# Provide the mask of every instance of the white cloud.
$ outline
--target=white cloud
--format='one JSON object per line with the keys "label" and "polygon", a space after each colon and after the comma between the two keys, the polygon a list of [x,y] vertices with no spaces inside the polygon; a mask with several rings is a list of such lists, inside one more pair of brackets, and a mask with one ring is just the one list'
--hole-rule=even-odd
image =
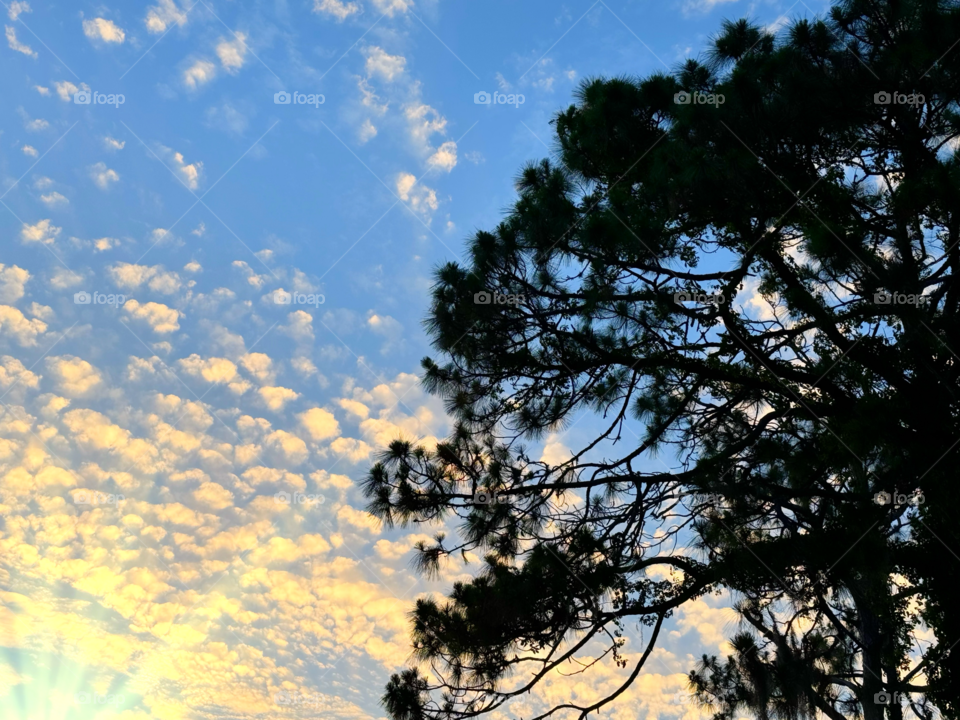
{"label": "white cloud", "polygon": [[120,245],[120,241],[118,239],[107,237],[92,240],[95,253],[96,252],[101,252],[109,250]]}
{"label": "white cloud", "polygon": [[145,282],[151,290],[164,294],[174,294],[181,288],[181,281],[179,275],[175,272],[166,270],[160,265],[148,266],[121,262],[108,268],[108,272],[116,285],[122,289],[133,290],[140,288]]}
{"label": "white cloud", "polygon": [[433,211],[437,210],[439,204],[436,195],[436,191],[421,183],[417,183],[415,176],[409,173],[400,173],[396,180],[396,192],[403,201],[408,202],[413,210],[428,219]]}
{"label": "white cloud", "polygon": [[287,402],[294,400],[300,396],[300,394],[288,388],[276,386],[278,387],[263,387],[258,390],[258,394],[270,410],[277,412],[281,411]]}
{"label": "white cloud", "polygon": [[370,119],[365,119],[360,128],[358,135],[359,140],[362,145],[377,135],[377,129],[373,124]]}
{"label": "white cloud", "polygon": [[39,176],[34,180],[33,187],[38,190],[44,190],[49,188],[53,186],[53,181],[51,178],[44,176]]}
{"label": "white cloud", "polygon": [[92,165],[89,169],[91,178],[98,187],[103,190],[107,190],[110,184],[118,181],[120,176],[113,170],[108,168],[105,163],[101,162]]}
{"label": "white cloud", "polygon": [[297,415],[300,423],[314,441],[320,441],[336,437],[340,435],[340,427],[334,415],[328,411],[321,408],[312,408],[305,412]]}
{"label": "white cloud", "polygon": [[125,141],[120,141],[113,138],[114,137],[106,136],[103,139],[104,146],[107,150],[116,151],[122,150],[125,145]]}
{"label": "white cloud", "polygon": [[23,13],[30,13],[32,10],[28,2],[21,0],[15,0],[8,5],[8,16],[11,21],[16,21],[19,15]]}
{"label": "white cloud", "polygon": [[69,204],[69,199],[58,192],[52,192],[52,193],[41,195],[41,201],[45,203],[49,207],[55,207],[61,205]]}
{"label": "white cloud", "polygon": [[224,70],[231,74],[236,74],[243,65],[245,56],[247,51],[246,41],[246,35],[242,33],[235,33],[235,38],[232,42],[222,38],[216,47],[216,53]]}
{"label": "white cloud", "polygon": [[427,161],[428,166],[438,168],[450,173],[457,163],[457,146],[455,141],[445,141]]}
{"label": "white cloud", "polygon": [[216,73],[216,66],[210,61],[201,59],[197,61],[184,72],[183,79],[184,84],[190,89],[194,90],[213,79]]}
{"label": "white cloud", "polygon": [[49,127],[49,122],[41,118],[30,120],[25,120],[25,126],[27,130],[34,132],[45,130]]}
{"label": "white cloud", "polygon": [[39,153],[35,148],[29,145],[24,145],[21,149],[24,154],[31,157],[38,157]]}
{"label": "white cloud", "polygon": [[429,139],[431,135],[445,132],[447,121],[432,107],[423,103],[415,102],[407,105],[404,109],[404,113],[409,125],[410,135],[416,145],[425,148],[430,148]]}
{"label": "white cloud", "polygon": [[360,9],[356,3],[339,0],[314,0],[314,6],[313,11],[316,13],[324,13],[332,16],[341,21],[353,14],[357,13]]}
{"label": "white cloud", "polygon": [[75,356],[66,355],[47,358],[45,362],[48,371],[56,383],[58,392],[69,397],[85,397],[103,383],[103,376],[97,368],[88,362]]}
{"label": "white cloud", "polygon": [[67,290],[80,284],[84,280],[84,276],[77,272],[63,267],[57,267],[54,272],[50,280],[50,286],[56,290]]}
{"label": "white cloud", "polygon": [[202,162],[197,161],[191,164],[185,163],[183,155],[176,151],[173,155],[173,160],[187,187],[192,190],[197,189],[202,168]]}
{"label": "white cloud", "polygon": [[60,99],[65,102],[70,102],[73,100],[73,96],[80,88],[71,82],[65,81],[52,83]]}
{"label": "white cloud", "polygon": [[15,302],[24,296],[25,292],[25,286],[31,276],[28,271],[15,265],[11,266],[6,266],[0,262],[0,303],[7,304]]}
{"label": "white cloud", "polygon": [[237,368],[235,364],[226,358],[213,357],[206,359],[197,354],[178,360],[185,372],[195,377],[200,377],[210,383],[229,383],[237,377]]}
{"label": "white cloud", "polygon": [[195,261],[191,261],[185,265],[183,269],[188,272],[192,273],[196,273],[202,271],[202,267],[200,263]]}
{"label": "white cloud", "polygon": [[34,242],[46,245],[53,244],[62,229],[52,225],[50,219],[44,219],[31,226],[25,222],[21,229],[21,238],[24,243],[29,243]]}
{"label": "white cloud", "polygon": [[707,13],[711,11],[717,6],[733,2],[737,2],[739,0],[686,0],[683,6],[683,10],[685,14],[702,13]]}
{"label": "white cloud", "polygon": [[10,26],[5,26],[6,36],[8,44],[11,49],[34,58],[38,58],[38,54],[29,46],[18,41],[16,34],[16,30]]}
{"label": "white cloud", "polygon": [[180,312],[161,303],[149,302],[142,304],[131,298],[123,306],[125,311],[133,318],[146,322],[157,334],[164,334],[176,331],[180,327],[178,321]]}
{"label": "white cloud", "polygon": [[103,18],[96,18],[91,20],[86,20],[82,22],[84,34],[91,40],[99,40],[108,43],[118,44],[123,43],[125,36],[125,32],[111,21]]}
{"label": "white cloud", "polygon": [[389,82],[392,81],[403,72],[406,63],[406,59],[399,55],[391,55],[387,53],[381,48],[377,46],[372,46],[365,49],[366,59],[367,57],[365,66],[367,74],[371,76],[379,76]]}
{"label": "white cloud", "polygon": [[413,4],[412,0],[373,0],[373,4],[378,11],[385,14],[389,17],[393,17],[397,13],[406,13]]}
{"label": "white cloud", "polygon": [[13,337],[22,347],[35,346],[37,336],[43,334],[47,328],[46,323],[38,319],[27,319],[19,309],[8,305],[0,305],[0,335],[7,335]]}
{"label": "white cloud", "polygon": [[145,21],[146,26],[149,32],[154,33],[164,33],[170,25],[175,24],[182,26],[187,22],[187,14],[181,10],[173,0],[160,0],[159,4],[149,8]]}
{"label": "white cloud", "polygon": [[41,96],[49,96],[50,92],[49,88],[38,85],[33,86]]}

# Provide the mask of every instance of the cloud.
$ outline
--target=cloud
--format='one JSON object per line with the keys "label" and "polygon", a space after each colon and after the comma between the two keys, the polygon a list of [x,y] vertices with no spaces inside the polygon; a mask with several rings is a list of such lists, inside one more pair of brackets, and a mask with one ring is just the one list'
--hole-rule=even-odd
{"label": "cloud", "polygon": [[88,396],[95,389],[103,383],[103,376],[97,368],[85,360],[74,356],[66,355],[46,358],[45,362],[47,370],[56,385],[58,392],[69,397],[76,398]]}
{"label": "cloud", "polygon": [[49,281],[52,288],[59,291],[67,290],[78,285],[83,282],[84,276],[77,272],[63,267],[57,267]]}
{"label": "cloud", "polygon": [[123,308],[132,318],[146,322],[156,334],[165,334],[173,332],[180,328],[178,321],[180,315],[179,311],[160,303],[150,302],[142,304],[134,299],[126,300]]}
{"label": "cloud", "polygon": [[25,287],[31,276],[28,271],[15,265],[11,266],[6,266],[0,262],[0,303],[8,304],[13,303],[22,298],[25,293]]}
{"label": "cloud", "polygon": [[174,294],[181,288],[181,281],[179,275],[175,272],[165,270],[161,265],[147,266],[120,262],[108,268],[108,272],[115,284],[122,289],[131,290],[136,290],[146,283],[151,290],[164,294]]}
{"label": "cloud", "polygon": [[243,134],[248,126],[248,120],[246,116],[227,102],[222,107],[210,107],[205,113],[205,126],[219,130],[224,130],[230,134],[238,136]]}
{"label": "cloud", "polygon": [[52,192],[52,193],[41,195],[41,200],[49,208],[55,207],[61,205],[69,204],[69,199],[58,192]]}
{"label": "cloud", "polygon": [[94,18],[96,19],[83,21],[83,30],[86,37],[92,40],[99,40],[106,43],[121,44],[125,38],[125,32],[111,21],[103,18]]}
{"label": "cloud", "polygon": [[373,0],[373,4],[376,9],[389,17],[393,17],[397,13],[406,13],[413,4],[412,0]]}
{"label": "cloud", "polygon": [[260,396],[269,409],[275,412],[280,412],[287,402],[294,400],[300,396],[300,394],[288,388],[282,387],[263,387],[258,390]]}
{"label": "cloud", "polygon": [[164,33],[170,25],[175,24],[182,26],[187,22],[187,14],[181,10],[173,0],[160,0],[159,4],[149,8],[145,20],[145,24],[149,32],[154,33]]}
{"label": "cloud", "polygon": [[377,129],[373,124],[370,119],[365,119],[358,132],[359,143],[364,144],[377,135]]}
{"label": "cloud", "polygon": [[684,14],[690,15],[696,13],[707,13],[711,11],[717,6],[733,2],[737,2],[739,0],[686,0],[683,6]]}
{"label": "cloud", "polygon": [[182,154],[178,152],[173,152],[173,160],[177,169],[184,181],[187,187],[191,190],[196,190],[198,186],[203,164],[198,161],[191,164],[186,163]]}
{"label": "cloud", "polygon": [[0,305],[0,336],[8,335],[14,338],[21,347],[36,346],[36,338],[47,330],[47,325],[42,320],[26,318],[20,310],[12,306],[6,305]]}
{"label": "cloud", "polygon": [[38,58],[38,54],[28,45],[20,43],[17,38],[15,29],[10,26],[5,26],[6,36],[8,44],[11,49],[34,58]]}
{"label": "cloud", "polygon": [[39,153],[35,148],[29,145],[24,145],[21,149],[24,154],[31,157],[38,157]]}
{"label": "cloud", "polygon": [[8,5],[8,16],[11,21],[16,21],[20,14],[33,12],[28,2],[20,0],[15,0]]}
{"label": "cloud", "polygon": [[340,427],[334,415],[328,411],[321,408],[312,408],[306,412],[296,415],[301,425],[309,434],[312,439],[316,441],[326,440],[340,435]]}
{"label": "cloud", "polygon": [[428,167],[435,167],[450,173],[457,163],[457,146],[455,141],[445,141],[437,150],[433,155],[428,158],[427,163]]}
{"label": "cloud", "polygon": [[338,21],[342,21],[351,15],[361,11],[356,3],[339,0],[314,0],[313,12],[318,13],[324,13],[335,17]]}
{"label": "cloud", "polygon": [[50,245],[54,243],[56,238],[61,232],[61,228],[53,226],[49,219],[44,219],[31,226],[25,222],[21,229],[21,238],[24,243],[38,243],[46,245]]}
{"label": "cloud", "polygon": [[436,191],[421,183],[417,183],[416,177],[409,173],[399,173],[395,183],[397,195],[404,201],[408,203],[413,210],[425,218],[429,218],[432,212],[438,209],[438,203]]}
{"label": "cloud", "polygon": [[195,377],[201,377],[208,382],[215,383],[228,383],[237,377],[237,365],[225,358],[212,357],[205,360],[197,354],[192,354],[191,356],[181,359],[179,363],[185,372]]}
{"label": "cloud", "polygon": [[99,162],[89,167],[91,178],[94,182],[96,186],[103,190],[107,190],[112,183],[118,182],[120,176],[117,172],[108,168],[104,162]]}
{"label": "cloud", "polygon": [[271,358],[267,355],[263,353],[247,353],[240,358],[240,363],[243,368],[261,383],[272,382],[275,375]]}
{"label": "cloud", "polygon": [[103,139],[104,147],[108,150],[114,151],[118,151],[123,149],[125,145],[125,141],[120,141],[113,138],[109,136],[105,136]]}
{"label": "cloud", "polygon": [[231,74],[236,74],[243,65],[247,47],[245,43],[246,35],[242,33],[235,33],[235,38],[232,42],[222,38],[216,47],[216,53],[224,70]]}
{"label": "cloud", "polygon": [[55,81],[53,84],[56,91],[60,99],[65,102],[72,102],[73,96],[80,88],[71,82],[67,81]]}
{"label": "cloud", "polygon": [[376,46],[365,47],[366,62],[365,66],[368,76],[378,76],[389,82],[393,81],[397,77],[403,72],[406,62],[405,58],[399,55],[390,55],[381,48]]}
{"label": "cloud", "polygon": [[39,385],[40,376],[36,375],[24,366],[20,360],[10,356],[5,355],[0,358],[0,388],[8,389],[15,385],[27,388],[37,389]]}
{"label": "cloud", "polygon": [[184,84],[191,90],[195,90],[200,86],[212,80],[216,73],[216,66],[210,61],[201,59],[197,61],[184,72],[183,77]]}
{"label": "cloud", "polygon": [[50,92],[49,88],[39,85],[35,85],[34,87],[40,95],[45,96],[49,96]]}

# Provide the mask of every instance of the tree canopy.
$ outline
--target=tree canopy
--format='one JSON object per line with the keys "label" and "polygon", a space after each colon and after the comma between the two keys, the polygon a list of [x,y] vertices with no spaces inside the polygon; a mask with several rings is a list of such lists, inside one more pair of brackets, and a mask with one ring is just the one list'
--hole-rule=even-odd
{"label": "tree canopy", "polygon": [[[430,575],[449,557],[476,550],[485,560],[474,581],[455,584],[446,601],[419,600],[412,615],[413,666],[390,679],[383,702],[394,720],[454,720],[504,710],[552,672],[600,641],[608,648],[598,661],[631,666],[624,686],[594,705],[565,702],[540,715],[583,718],[614,700],[640,675],[667,617],[684,604],[718,588],[731,591],[742,623],[729,658],[705,657],[690,673],[690,691],[721,720],[749,712],[761,718],[929,717],[960,714],[960,626],[952,590],[960,586],[958,451],[960,443],[960,286],[960,162],[955,153],[960,132],[960,3],[942,0],[845,0],[822,19],[797,20],[774,35],[746,21],[725,22],[706,55],[669,74],[585,80],[573,105],[554,118],[557,157],[524,167],[517,181],[517,201],[499,225],[472,238],[468,261],[439,267],[427,327],[439,357],[424,360],[425,385],[444,400],[455,430],[434,449],[397,440],[364,482],[371,512],[388,524],[435,523],[457,517],[461,537],[418,546],[418,569]],[[528,454],[526,445],[587,412],[604,428],[566,462],[553,466]],[[622,655],[625,628],[640,625],[647,647]],[[651,457],[675,457],[675,469],[651,470]],[[639,438],[625,431],[633,421],[643,428]],[[496,502],[477,502],[477,492],[494,494]]]}

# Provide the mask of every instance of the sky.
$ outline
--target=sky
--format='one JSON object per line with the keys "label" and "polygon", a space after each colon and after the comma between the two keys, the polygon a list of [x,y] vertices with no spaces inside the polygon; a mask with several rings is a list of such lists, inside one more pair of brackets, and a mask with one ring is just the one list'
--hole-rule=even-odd
{"label": "sky", "polygon": [[[11,719],[384,718],[378,701],[385,683],[409,658],[407,615],[415,599],[468,579],[478,564],[448,567],[436,582],[419,577],[410,569],[411,547],[441,528],[385,530],[366,512],[358,485],[383,445],[400,436],[431,444],[450,428],[441,403],[418,386],[419,361],[432,352],[422,325],[436,266],[460,258],[471,233],[496,225],[514,198],[513,181],[524,164],[553,155],[550,121],[585,78],[666,72],[701,54],[723,18],[749,17],[770,28],[824,10],[823,3],[729,0],[459,1],[451,0],[185,0],[78,2],[2,0],[6,43],[0,47],[0,574],[0,711]],[[720,652],[736,620],[723,595],[699,599],[679,612],[635,687],[608,713],[615,718],[698,717],[684,697],[685,675],[703,652]],[[603,666],[592,676],[554,677],[503,717],[527,716],[559,700],[596,698],[617,685],[619,670]],[[562,458],[588,438],[589,419],[543,441],[544,458]],[[636,628],[624,652],[643,650]]]}

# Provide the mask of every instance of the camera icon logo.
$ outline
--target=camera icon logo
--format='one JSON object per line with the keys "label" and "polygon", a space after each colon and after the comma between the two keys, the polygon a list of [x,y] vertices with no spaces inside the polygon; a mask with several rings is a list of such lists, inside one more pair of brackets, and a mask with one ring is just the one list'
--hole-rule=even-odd
{"label": "camera icon logo", "polygon": [[886,691],[882,691],[874,694],[874,703],[877,705],[884,705],[888,706],[893,704],[898,701],[899,694]]}
{"label": "camera icon logo", "polygon": [[480,305],[487,305],[491,304],[492,300],[492,294],[486,291],[482,291],[474,294],[474,303]]}
{"label": "camera icon logo", "polygon": [[79,305],[83,305],[90,304],[92,300],[92,296],[87,291],[81,291],[74,294],[74,303]]}
{"label": "camera icon logo", "polygon": [[80,90],[74,94],[74,103],[80,105],[87,105],[91,104],[91,90]]}
{"label": "camera icon logo", "polygon": [[892,503],[892,498],[891,494],[884,491],[876,493],[874,497],[874,502],[879,505],[888,505]]}
{"label": "camera icon logo", "polygon": [[274,699],[275,703],[279,705],[287,705],[292,704],[292,699],[289,693],[281,691],[275,694]]}
{"label": "camera icon logo", "polygon": [[674,98],[675,104],[684,105],[690,104],[692,99],[692,94],[686,91],[682,91],[675,93]]}
{"label": "camera icon logo", "polygon": [[83,692],[81,693],[77,693],[74,695],[74,699],[77,704],[90,704],[91,700],[91,696],[90,693]]}
{"label": "camera icon logo", "polygon": [[75,504],[82,505],[91,504],[92,498],[89,492],[85,490],[78,490],[73,496],[73,500]]}
{"label": "camera icon logo", "polygon": [[491,104],[492,100],[490,93],[485,91],[481,91],[474,94],[474,103],[481,105],[487,105]]}
{"label": "camera icon logo", "polygon": [[890,104],[892,101],[892,97],[890,93],[885,91],[881,91],[874,94],[874,100],[875,104],[884,105]]}
{"label": "camera icon logo", "polygon": [[281,289],[275,291],[273,295],[273,299],[275,304],[284,305],[289,305],[292,301],[292,297],[291,293]]}
{"label": "camera icon logo", "polygon": [[485,505],[492,504],[495,500],[495,494],[488,490],[479,490],[473,495],[473,504]]}
{"label": "camera icon logo", "polygon": [[892,299],[892,295],[885,293],[879,292],[874,294],[874,303],[880,305],[886,305],[891,304]]}
{"label": "camera icon logo", "polygon": [[291,501],[291,496],[288,492],[282,491],[275,494],[275,498],[278,503],[290,505]]}
{"label": "camera icon logo", "polygon": [[286,91],[281,91],[274,94],[274,104],[291,104],[291,94]]}

